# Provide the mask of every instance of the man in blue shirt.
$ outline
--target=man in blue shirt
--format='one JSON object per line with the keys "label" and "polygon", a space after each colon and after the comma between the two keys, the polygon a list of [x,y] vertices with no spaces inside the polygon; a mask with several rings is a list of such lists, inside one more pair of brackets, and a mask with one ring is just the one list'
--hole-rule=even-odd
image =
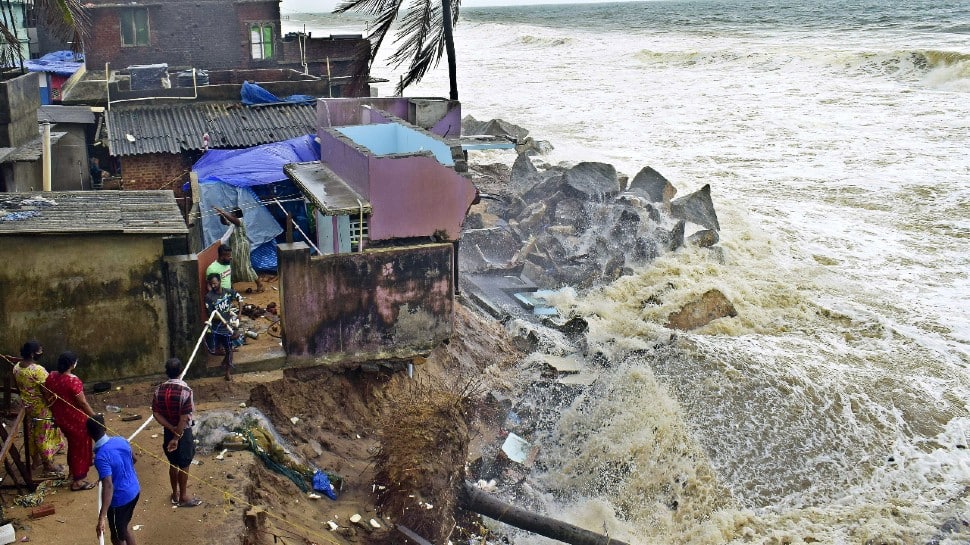
{"label": "man in blue shirt", "polygon": [[89,417],[86,424],[89,436],[94,440],[94,463],[102,483],[101,506],[96,530],[99,537],[103,534],[106,521],[110,530],[112,545],[136,545],[134,536],[129,525],[140,494],[140,486],[134,468],[135,458],[128,440],[118,436],[110,437],[106,433],[103,415],[99,414],[94,417]]}

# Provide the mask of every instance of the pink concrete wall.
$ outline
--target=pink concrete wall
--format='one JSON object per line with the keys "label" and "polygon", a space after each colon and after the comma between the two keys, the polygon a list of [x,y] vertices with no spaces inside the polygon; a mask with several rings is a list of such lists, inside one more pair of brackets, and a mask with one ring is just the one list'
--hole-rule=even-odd
{"label": "pink concrete wall", "polygon": [[322,99],[317,102],[317,123],[318,131],[323,128],[366,124],[363,119],[363,105],[371,105],[377,109],[384,110],[405,120],[408,114],[408,99],[403,97],[360,97],[358,98],[344,98]]}
{"label": "pink concrete wall", "polygon": [[433,244],[377,250],[358,253],[310,257],[309,247],[303,243],[279,245],[279,267],[285,350],[289,358],[314,358],[316,362],[350,366],[352,362],[413,357],[426,353],[454,333],[453,245],[449,244]]}
{"label": "pink concrete wall", "polygon": [[459,138],[461,135],[461,109],[459,104],[448,111],[443,118],[436,123],[429,131],[446,138]]}
{"label": "pink concrete wall", "polygon": [[369,222],[369,239],[374,240],[429,236],[443,233],[443,240],[458,240],[462,223],[475,195],[475,189],[471,181],[437,162],[432,156],[370,157],[370,201],[374,210]]}
{"label": "pink concrete wall", "polygon": [[322,131],[319,135],[322,155],[321,162],[325,163],[333,172],[339,176],[353,189],[365,199],[369,198],[370,188],[368,152],[363,148],[357,146],[347,137],[340,135],[335,135],[330,132]]}

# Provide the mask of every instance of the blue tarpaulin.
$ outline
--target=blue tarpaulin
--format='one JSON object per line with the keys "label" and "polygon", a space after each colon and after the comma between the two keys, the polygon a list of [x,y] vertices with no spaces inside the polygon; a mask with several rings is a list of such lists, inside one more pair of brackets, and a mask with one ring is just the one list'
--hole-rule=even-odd
{"label": "blue tarpaulin", "polygon": [[[255,269],[264,271],[276,269],[275,241],[277,236],[283,233],[283,228],[274,215],[279,206],[274,203],[272,213],[258,197],[270,197],[262,187],[277,184],[287,185],[291,184],[283,171],[284,164],[320,160],[319,148],[311,134],[300,138],[238,150],[209,150],[193,165],[193,170],[197,173],[201,195],[200,207],[203,230],[203,242],[207,246],[219,239],[227,228],[214,211],[214,206],[228,211],[238,207],[244,211],[243,219],[252,248],[251,260]],[[301,228],[307,230],[305,223]]]}
{"label": "blue tarpaulin", "polygon": [[264,104],[269,104],[285,102],[296,103],[312,103],[316,101],[315,97],[307,95],[291,95],[281,99],[260,86],[256,84],[244,81],[241,90],[241,101],[248,106]]}
{"label": "blue tarpaulin", "polygon": [[56,51],[47,54],[38,59],[32,59],[24,61],[25,68],[29,71],[34,72],[44,72],[67,76],[73,75],[84,63],[84,58],[83,54],[76,54],[70,51]]}

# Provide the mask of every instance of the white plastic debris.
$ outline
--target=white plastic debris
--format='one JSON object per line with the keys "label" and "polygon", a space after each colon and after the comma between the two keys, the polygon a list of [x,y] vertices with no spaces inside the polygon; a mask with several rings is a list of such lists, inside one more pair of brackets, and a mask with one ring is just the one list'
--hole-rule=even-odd
{"label": "white plastic debris", "polygon": [[216,456],[216,459],[219,460],[223,460],[228,449],[223,449],[220,453],[220,454]]}
{"label": "white plastic debris", "polygon": [[142,527],[143,529],[143,525],[138,524],[140,525],[135,525],[131,528],[135,531],[139,531]]}
{"label": "white plastic debris", "polygon": [[359,523],[362,518],[360,514],[355,514],[350,517],[350,521],[353,523]]}
{"label": "white plastic debris", "polygon": [[371,527],[375,528],[376,529],[381,528],[381,527],[380,523],[373,518],[369,520]]}
{"label": "white plastic debris", "polygon": [[308,496],[310,499],[314,499],[314,500],[322,498],[321,497],[321,496],[315,493],[309,493]]}
{"label": "white plastic debris", "polygon": [[300,420],[300,418],[296,416],[294,416],[290,418],[291,423],[293,424],[297,424]]}
{"label": "white plastic debris", "polygon": [[339,527],[340,526],[333,521],[328,521],[327,523],[331,531],[334,531],[338,529]]}
{"label": "white plastic debris", "polygon": [[497,488],[495,479],[490,479],[492,480],[486,481],[481,479],[476,482],[476,487],[484,491],[489,492],[494,492]]}
{"label": "white plastic debris", "polygon": [[239,405],[240,408],[246,408],[247,406],[248,405],[244,402],[241,402]]}

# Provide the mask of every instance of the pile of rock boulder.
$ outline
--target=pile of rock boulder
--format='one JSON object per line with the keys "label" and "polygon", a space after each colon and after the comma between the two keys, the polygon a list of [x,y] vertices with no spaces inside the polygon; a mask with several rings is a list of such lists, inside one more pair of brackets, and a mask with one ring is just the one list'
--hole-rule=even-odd
{"label": "pile of rock boulder", "polygon": [[[544,165],[540,168],[531,160],[535,150],[530,148],[519,153],[505,180],[496,179],[505,173],[495,166],[472,166],[472,173],[486,180],[475,180],[483,194],[481,204],[473,208],[466,222],[460,245],[461,268],[465,272],[515,274],[525,276],[540,287],[554,289],[568,284],[581,289],[612,281],[636,267],[647,264],[663,252],[675,250],[687,244],[713,247],[718,241],[720,228],[708,185],[689,195],[674,199],[677,189],[662,175],[648,166],[643,168],[631,180],[605,162],[582,162],[570,167]],[[494,120],[483,126],[479,121],[473,130],[504,133],[520,142],[527,138],[527,131],[510,124]],[[686,237],[688,225],[695,230]]]}

